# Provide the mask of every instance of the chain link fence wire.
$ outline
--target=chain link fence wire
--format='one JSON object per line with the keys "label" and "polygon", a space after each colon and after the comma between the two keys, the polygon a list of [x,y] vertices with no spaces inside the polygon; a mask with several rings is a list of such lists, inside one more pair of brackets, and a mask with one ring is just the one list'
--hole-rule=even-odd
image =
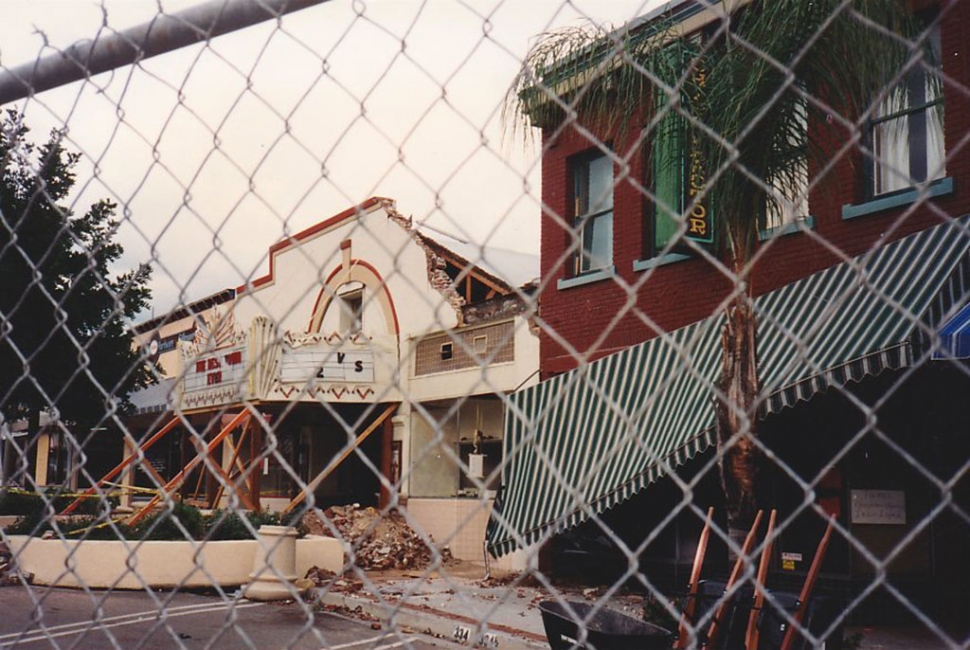
{"label": "chain link fence wire", "polygon": [[[970,593],[967,411],[968,179],[967,4],[951,0],[669,2],[236,0],[127,3],[106,1],[88,6],[11,3],[0,52],[2,183],[0,187],[0,597],[9,611],[0,624],[0,647],[407,647],[453,643],[486,647],[967,648]],[[345,635],[329,610],[376,622]]]}

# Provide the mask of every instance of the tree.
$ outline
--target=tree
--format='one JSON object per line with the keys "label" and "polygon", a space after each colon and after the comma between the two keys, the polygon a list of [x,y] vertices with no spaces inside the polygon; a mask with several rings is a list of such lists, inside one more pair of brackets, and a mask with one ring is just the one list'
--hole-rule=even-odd
{"label": "tree", "polygon": [[112,269],[124,252],[116,240],[115,204],[105,199],[93,204],[85,214],[76,217],[67,201],[75,182],[74,168],[80,156],[62,147],[63,134],[56,131],[39,147],[28,140],[29,130],[15,112],[9,112],[0,126],[0,277],[3,283],[0,302],[0,407],[7,423],[26,417],[30,436],[38,433],[41,412],[49,412],[78,438],[129,408],[128,395],[152,382],[152,373],[143,356],[133,346],[127,322],[148,305],[150,266],[143,265],[116,275]]}
{"label": "tree", "polygon": [[[825,168],[827,147],[838,131],[849,135],[880,100],[893,93],[904,76],[929,50],[905,0],[767,0],[741,4],[697,35],[680,35],[678,24],[661,20],[632,30],[608,31],[583,26],[547,35],[536,44],[509,94],[509,107],[516,124],[559,128],[576,117],[604,133],[618,133],[617,142],[634,141],[631,150],[614,152],[619,159],[630,159],[637,148],[662,140],[675,150],[660,154],[650,149],[655,175],[663,165],[684,165],[685,175],[702,178],[700,191],[681,205],[659,205],[675,219],[681,244],[716,260],[734,277],[735,287],[723,303],[722,364],[716,389],[715,412],[720,471],[731,535],[739,540],[749,528],[761,498],[758,483],[761,448],[757,438],[757,416],[763,400],[757,361],[757,318],[753,310],[752,275],[758,235],[769,213],[801,198],[810,160]],[[710,250],[686,239],[690,211],[702,202],[713,217],[715,239]],[[711,11],[725,11],[718,3]]]}

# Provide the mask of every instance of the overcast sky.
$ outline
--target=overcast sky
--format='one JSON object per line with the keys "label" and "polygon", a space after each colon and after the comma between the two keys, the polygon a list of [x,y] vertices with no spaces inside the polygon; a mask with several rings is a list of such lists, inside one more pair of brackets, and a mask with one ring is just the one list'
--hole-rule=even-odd
{"label": "overcast sky", "polygon": [[[97,198],[110,197],[118,203],[126,266],[150,260],[156,268],[153,283],[156,314],[265,273],[267,248],[287,233],[295,233],[375,194],[395,198],[402,213],[475,242],[532,252],[538,252],[539,197],[538,148],[503,136],[501,109],[505,94],[535,36],[556,27],[588,20],[617,26],[648,11],[658,0],[333,0],[274,21],[51,91],[20,104],[38,140],[51,128],[68,126],[69,147],[82,153],[74,210],[80,213]],[[84,39],[146,22],[160,10],[173,13],[197,3],[189,0],[0,0],[0,66],[15,67]]]}

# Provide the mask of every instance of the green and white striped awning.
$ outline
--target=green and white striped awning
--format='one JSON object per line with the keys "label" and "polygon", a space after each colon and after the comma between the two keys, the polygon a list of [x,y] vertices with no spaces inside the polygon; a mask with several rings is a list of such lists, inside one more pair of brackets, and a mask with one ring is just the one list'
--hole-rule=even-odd
{"label": "green and white striped awning", "polygon": [[[713,389],[720,367],[720,331],[723,317],[718,315],[642,343],[511,395],[506,413],[504,447],[504,487],[488,524],[488,548],[496,557],[550,536],[620,503],[714,443]],[[970,216],[895,241],[755,299],[755,309],[759,322],[758,354],[766,414],[779,411],[832,386],[841,386],[889,368],[906,367],[929,357],[926,348],[935,328],[960,307],[968,291]]]}

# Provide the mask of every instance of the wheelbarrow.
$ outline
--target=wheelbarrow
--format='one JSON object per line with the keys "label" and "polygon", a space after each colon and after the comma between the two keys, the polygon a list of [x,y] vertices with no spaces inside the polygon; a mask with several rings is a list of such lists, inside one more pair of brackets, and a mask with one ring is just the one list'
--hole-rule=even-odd
{"label": "wheelbarrow", "polygon": [[669,648],[673,637],[671,632],[661,627],[631,617],[603,606],[594,606],[587,603],[575,602],[543,601],[539,605],[545,630],[552,650],[569,650],[573,648],[586,648],[592,650],[647,650]]}

